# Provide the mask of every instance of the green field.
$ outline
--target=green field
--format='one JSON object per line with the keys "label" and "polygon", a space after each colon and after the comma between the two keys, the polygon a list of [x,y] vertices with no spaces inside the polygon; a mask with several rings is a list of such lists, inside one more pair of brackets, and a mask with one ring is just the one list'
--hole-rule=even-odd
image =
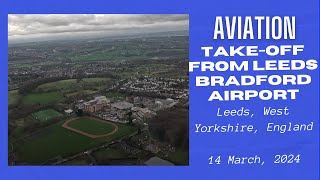
{"label": "green field", "polygon": [[84,78],[82,79],[74,79],[62,80],[54,82],[46,83],[38,86],[35,91],[58,91],[66,90],[64,91],[70,90],[74,90],[78,91],[79,89],[83,91],[84,90],[93,90],[89,88],[95,87],[93,88],[100,88],[100,86],[104,86],[106,85],[105,83],[110,81],[110,78]]}
{"label": "green field", "polygon": [[123,99],[127,96],[126,95],[118,92],[106,92],[108,93],[104,94],[106,97],[111,98]]}
{"label": "green field", "polygon": [[25,96],[22,99],[23,104],[27,105],[40,104],[47,104],[52,103],[61,102],[65,99],[62,94],[61,94],[58,92],[50,92],[46,93],[32,93]]}
{"label": "green field", "polygon": [[17,102],[20,96],[18,90],[12,90],[8,92],[8,105],[11,106],[15,105]]}
{"label": "green field", "polygon": [[89,95],[97,92],[98,91],[88,90],[80,90],[78,91],[66,94],[67,97],[72,97],[82,95]]}
{"label": "green field", "polygon": [[69,161],[67,161],[61,164],[62,165],[67,165],[76,166],[87,165],[91,162],[90,161],[86,156],[87,155],[82,155],[84,156],[81,156],[77,158],[73,159]]}
{"label": "green field", "polygon": [[58,89],[62,89],[69,88],[71,86],[76,84],[77,83],[76,79],[67,79],[69,80],[64,80],[53,82],[43,84],[38,86],[37,89],[41,89],[45,91],[47,90]]}
{"label": "green field", "polygon": [[113,131],[116,128],[111,124],[102,122],[92,119],[85,117],[81,117],[83,118],[79,118],[74,121],[70,122],[68,125],[71,127],[82,131],[93,135],[102,135],[107,134]]}
{"label": "green field", "polygon": [[32,114],[32,116],[33,118],[42,122],[56,118],[62,117],[64,116],[60,113],[52,109],[49,109],[40,111],[37,112]]}
{"label": "green field", "polygon": [[18,101],[20,97],[22,101],[22,104],[26,105],[43,104],[48,104],[52,103],[63,102],[65,99],[64,94],[66,97],[70,97],[82,95],[89,95],[95,93],[99,90],[103,89],[111,79],[109,78],[85,78],[81,79],[72,79],[64,80],[53,82],[43,84],[38,86],[33,92],[23,96],[18,93],[18,90],[12,90],[8,92],[9,95],[8,100],[8,106],[14,106]]}
{"label": "green field", "polygon": [[37,133],[27,138],[25,138],[23,142],[15,143],[14,147],[17,157],[21,163],[33,164],[34,165],[39,165],[46,162],[49,159],[59,156],[65,157],[76,153],[81,152],[90,148],[95,147],[105,142],[109,142],[113,140],[125,136],[137,130],[135,128],[124,124],[117,124],[119,128],[117,132],[109,136],[98,138],[93,139],[82,135],[64,128],[61,126],[64,122],[59,123],[44,129]]}

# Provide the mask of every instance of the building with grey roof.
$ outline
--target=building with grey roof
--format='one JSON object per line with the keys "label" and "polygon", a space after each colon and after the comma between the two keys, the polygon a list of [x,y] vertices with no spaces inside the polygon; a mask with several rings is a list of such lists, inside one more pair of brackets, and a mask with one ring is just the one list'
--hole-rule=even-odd
{"label": "building with grey roof", "polygon": [[174,166],[174,164],[168,161],[167,161],[155,156],[155,157],[150,158],[149,160],[144,163],[145,165],[152,166]]}

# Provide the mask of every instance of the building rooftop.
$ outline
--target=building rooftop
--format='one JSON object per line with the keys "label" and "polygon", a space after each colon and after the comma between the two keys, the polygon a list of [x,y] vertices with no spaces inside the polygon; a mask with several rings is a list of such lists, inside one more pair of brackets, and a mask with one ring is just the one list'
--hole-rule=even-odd
{"label": "building rooftop", "polygon": [[123,101],[121,102],[114,103],[110,106],[117,108],[118,109],[124,110],[125,109],[129,109],[133,107],[133,104],[125,101]]}
{"label": "building rooftop", "polygon": [[111,101],[107,98],[105,97],[107,96],[98,96],[93,99],[96,101],[103,101],[108,103]]}
{"label": "building rooftop", "polygon": [[71,109],[68,109],[63,111],[66,113],[72,113],[74,111]]}
{"label": "building rooftop", "polygon": [[144,165],[153,166],[174,166],[174,164],[168,161],[162,159],[158,157],[153,157],[151,158],[143,164],[146,164]]}

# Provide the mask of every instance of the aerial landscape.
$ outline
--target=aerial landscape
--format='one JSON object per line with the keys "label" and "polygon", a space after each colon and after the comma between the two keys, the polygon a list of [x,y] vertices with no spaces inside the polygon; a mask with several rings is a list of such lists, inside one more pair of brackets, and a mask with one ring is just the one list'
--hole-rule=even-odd
{"label": "aerial landscape", "polygon": [[8,165],[136,165],[141,166],[166,165],[189,165],[189,87],[188,72],[189,48],[188,15],[100,15],[70,15],[9,15],[8,80]]}

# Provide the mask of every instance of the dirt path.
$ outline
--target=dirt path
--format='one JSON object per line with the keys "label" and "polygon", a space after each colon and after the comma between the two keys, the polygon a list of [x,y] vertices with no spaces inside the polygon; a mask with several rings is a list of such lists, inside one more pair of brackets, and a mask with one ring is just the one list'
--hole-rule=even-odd
{"label": "dirt path", "polygon": [[62,124],[62,128],[63,127],[67,129],[78,133],[91,138],[96,138],[105,137],[113,134],[117,132],[118,130],[118,126],[114,123],[103,120],[97,118],[91,117],[87,117],[87,118],[104,123],[111,124],[114,128],[115,129],[111,132],[106,134],[100,135],[96,135],[85,132],[74,128],[69,126],[69,122],[70,124],[71,122],[76,120],[79,118],[73,118],[68,120]]}

